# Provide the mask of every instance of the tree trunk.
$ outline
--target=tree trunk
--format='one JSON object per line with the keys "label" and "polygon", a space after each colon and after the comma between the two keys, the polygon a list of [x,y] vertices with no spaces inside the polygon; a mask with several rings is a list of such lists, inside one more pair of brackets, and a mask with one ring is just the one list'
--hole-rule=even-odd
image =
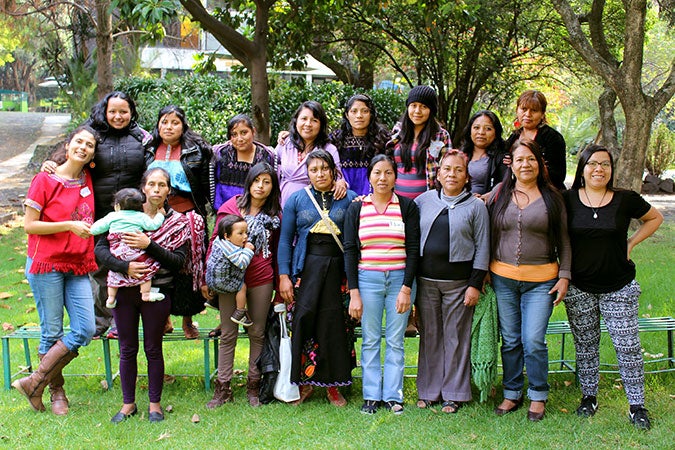
{"label": "tree trunk", "polygon": [[250,74],[251,82],[251,96],[253,121],[257,131],[257,139],[264,144],[269,144],[270,140],[269,99],[269,88],[268,77],[266,69],[267,63],[267,59],[264,51],[256,55],[251,60]]}
{"label": "tree trunk", "polygon": [[616,108],[616,94],[609,85],[605,84],[605,89],[598,99],[598,105],[600,116],[600,124],[601,128],[595,143],[601,145],[609,149],[615,159],[619,157],[621,152],[621,148],[618,141],[618,134],[616,121],[614,116],[614,112]]}
{"label": "tree trunk", "polygon": [[97,26],[96,33],[97,55],[97,94],[99,99],[102,99],[105,95],[113,90],[112,61],[113,40],[112,35],[112,17],[110,13],[110,0],[96,0]]}
{"label": "tree trunk", "polygon": [[621,156],[616,162],[616,168],[614,176],[615,181],[614,186],[629,189],[640,192],[645,164],[646,152],[648,146],[651,130],[651,125],[655,116],[645,105],[636,105],[627,109],[624,105],[624,109],[626,120],[626,125],[623,142]]}

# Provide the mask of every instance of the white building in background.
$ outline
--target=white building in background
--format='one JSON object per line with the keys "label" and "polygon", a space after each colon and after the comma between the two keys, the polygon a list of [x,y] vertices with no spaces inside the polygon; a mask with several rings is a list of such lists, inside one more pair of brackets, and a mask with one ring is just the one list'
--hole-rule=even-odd
{"label": "white building in background", "polygon": [[[144,69],[159,73],[163,77],[168,73],[184,74],[191,72],[196,62],[195,56],[201,53],[207,55],[214,52],[218,55],[214,61],[218,73],[228,74],[234,66],[241,66],[241,63],[237,60],[210,34],[190,25],[190,22],[167,27],[173,36],[181,35],[181,39],[165,39],[163,43],[157,46],[143,48],[141,54],[141,65]],[[277,73],[286,79],[304,78],[307,83],[322,83],[336,79],[335,74],[326,66],[308,54],[306,60],[306,67],[300,71],[287,70],[283,71],[268,69],[270,73]]]}

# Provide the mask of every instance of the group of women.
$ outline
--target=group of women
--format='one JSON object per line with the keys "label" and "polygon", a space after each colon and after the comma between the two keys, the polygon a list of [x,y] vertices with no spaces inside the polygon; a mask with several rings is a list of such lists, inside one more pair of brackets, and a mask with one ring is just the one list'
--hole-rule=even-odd
{"label": "group of women", "polygon": [[[228,143],[211,147],[187,125],[184,110],[173,105],[162,109],[152,136],[137,127],[135,104],[125,93],[112,92],[93,108],[91,119],[67,139],[64,155],[35,177],[27,197],[25,227],[29,237],[27,275],[34,293],[41,324],[40,367],[30,376],[12,384],[39,410],[44,410],[41,393],[50,385],[52,411],[64,415],[68,409],[61,372],[98,330],[87,274],[92,273],[94,293],[105,287],[105,272],[112,269],[140,279],[148,270],[145,262],[124,262],[111,254],[106,238],[94,244],[88,225],[110,211],[110,198],[119,188],[139,186],[145,195],[145,213],[165,212],[166,220],[156,232],[125,234],[124,243],[143,250],[162,265],[152,283],[166,298],[161,302],[143,302],[138,289],[121,287],[113,313],[120,342],[120,371],[124,405],[111,421],[118,423],[137,413],[135,398],[139,318],[143,323],[149,382],[149,420],[164,420],[161,399],[164,370],[162,339],[171,313],[183,315],[185,337],[197,337],[190,317],[203,308],[203,298],[218,306],[221,318],[218,372],[209,409],[233,400],[232,382],[237,325],[228,320],[235,307],[234,294],[214,294],[205,286],[203,268],[209,249],[205,220],[209,203],[217,211],[216,223],[229,214],[244,217],[255,254],[246,272],[247,302],[251,319],[247,398],[250,406],[258,406],[261,374],[255,363],[262,350],[266,320],[272,301],[292,304],[292,383],[300,385],[300,405],[322,386],[330,403],[343,407],[347,402],[338,387],[349,385],[356,360],[348,317],[362,322],[363,413],[374,414],[381,405],[395,414],[403,413],[404,332],[414,302],[420,334],[417,383],[419,409],[439,403],[444,413],[456,413],[471,397],[471,327],[474,309],[488,280],[496,292],[502,347],[504,399],[494,410],[500,416],[517,410],[524,401],[524,366],[527,370],[530,421],[542,420],[548,397],[546,327],[554,306],[564,299],[574,336],[583,398],[577,414],[590,417],[597,410],[599,318],[602,313],[613,340],[630,405],[630,421],[643,429],[651,426],[644,404],[644,380],[637,324],[638,286],[629,252],[659,227],[663,217],[636,193],[613,188],[613,158],[605,148],[594,145],[582,152],[572,188],[564,192],[565,145],[561,135],[545,124],[546,98],[538,91],[525,91],[517,101],[517,130],[505,143],[500,119],[490,111],[479,111],[470,118],[459,150],[452,149],[449,135],[438,123],[436,91],[425,85],[410,90],[403,115],[390,135],[378,122],[374,103],[362,93],[347,100],[340,129],[328,134],[326,113],[318,102],[301,103],[276,150],[254,141],[254,125],[246,115],[235,116],[228,124]],[[626,240],[631,217],[643,221],[639,229]],[[63,307],[70,315],[71,333],[63,335]],[[385,346],[383,366],[380,355],[383,319]]]}

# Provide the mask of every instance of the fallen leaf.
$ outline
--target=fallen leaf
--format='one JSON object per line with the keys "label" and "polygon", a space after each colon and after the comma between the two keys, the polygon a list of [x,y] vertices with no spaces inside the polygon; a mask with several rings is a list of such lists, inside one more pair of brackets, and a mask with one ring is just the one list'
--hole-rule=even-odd
{"label": "fallen leaf", "polygon": [[573,382],[568,380],[565,380],[564,383],[565,386],[568,387],[573,384]]}
{"label": "fallen leaf", "polygon": [[159,436],[156,441],[159,441],[165,439],[172,437],[171,436],[169,432],[162,432]]}
{"label": "fallen leaf", "polygon": [[22,269],[16,269],[15,272],[18,273],[23,273],[25,272],[25,268],[20,268]]}
{"label": "fallen leaf", "polygon": [[668,396],[672,399],[675,399],[675,395],[671,394]]}
{"label": "fallen leaf", "polygon": [[30,292],[26,294],[26,297],[32,298],[34,296],[32,292]]}
{"label": "fallen leaf", "polygon": [[198,414],[194,414],[191,419],[191,422],[194,423],[199,423],[200,421],[200,416]]}
{"label": "fallen leaf", "polygon": [[3,331],[12,331],[16,328],[10,323],[5,322],[5,323],[2,324],[2,327]]}
{"label": "fallen leaf", "polygon": [[8,261],[13,261],[16,259],[13,257],[11,257],[6,260]]}
{"label": "fallen leaf", "polygon": [[208,313],[208,311],[205,309],[203,310],[198,314],[203,315],[209,314]]}
{"label": "fallen leaf", "polygon": [[109,384],[108,386],[107,380],[101,380],[101,385],[102,389],[107,391],[109,388]]}
{"label": "fallen leaf", "polygon": [[5,309],[11,310],[11,306],[5,303],[0,303],[0,308]]}
{"label": "fallen leaf", "polygon": [[24,279],[20,281],[22,282],[20,283],[25,284],[29,284],[28,280],[26,279]]}
{"label": "fallen leaf", "polygon": [[35,306],[31,306],[27,308],[25,312],[26,314],[34,312],[36,309],[36,307]]}
{"label": "fallen leaf", "polygon": [[173,411],[173,407],[172,405],[168,405],[167,407],[166,405],[165,411],[169,413],[172,413]]}
{"label": "fallen leaf", "polygon": [[560,408],[560,411],[564,413],[568,413],[569,411],[565,408]]}
{"label": "fallen leaf", "polygon": [[0,292],[0,299],[7,299],[12,297],[13,295],[13,294],[6,292]]}
{"label": "fallen leaf", "polygon": [[164,384],[165,384],[169,385],[174,383],[176,381],[176,377],[172,375],[166,374],[164,376]]}

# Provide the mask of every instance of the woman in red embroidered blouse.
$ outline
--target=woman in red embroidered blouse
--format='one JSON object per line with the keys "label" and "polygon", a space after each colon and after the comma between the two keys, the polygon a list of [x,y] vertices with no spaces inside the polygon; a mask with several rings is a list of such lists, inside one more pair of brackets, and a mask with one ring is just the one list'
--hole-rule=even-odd
{"label": "woman in red embroidered blouse", "polygon": [[[66,141],[66,162],[56,167],[55,173],[39,172],[32,181],[25,202],[26,207],[24,227],[28,235],[28,254],[25,272],[35,299],[41,330],[41,337],[38,349],[40,363],[36,371],[28,377],[15,381],[12,385],[28,399],[34,410],[45,411],[41,396],[46,386],[50,387],[52,412],[59,415],[68,414],[68,400],[63,389],[62,369],[78,355],[77,350],[91,341],[95,331],[94,305],[88,273],[97,269],[94,254],[94,241],[88,229],[94,220],[94,200],[91,176],[85,167],[93,158],[97,143],[97,132],[87,126],[79,126]],[[71,331],[64,335],[63,324],[63,307],[69,314]]]}

